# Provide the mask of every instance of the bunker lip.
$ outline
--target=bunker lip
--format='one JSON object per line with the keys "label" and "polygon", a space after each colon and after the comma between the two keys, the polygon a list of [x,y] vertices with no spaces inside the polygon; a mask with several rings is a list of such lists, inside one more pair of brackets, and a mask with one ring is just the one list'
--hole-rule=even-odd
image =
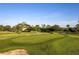
{"label": "bunker lip", "polygon": [[9,51],[2,53],[0,53],[0,55],[30,55],[26,52],[28,51],[24,49],[14,49],[16,50]]}

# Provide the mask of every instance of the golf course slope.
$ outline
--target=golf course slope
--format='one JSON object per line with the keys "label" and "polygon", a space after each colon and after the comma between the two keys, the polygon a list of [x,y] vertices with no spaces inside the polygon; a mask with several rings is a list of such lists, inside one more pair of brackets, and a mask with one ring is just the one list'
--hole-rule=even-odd
{"label": "golf course slope", "polygon": [[[74,55],[72,54],[77,55],[79,54],[79,35],[77,34],[73,35],[75,34],[67,34],[53,33],[52,34],[48,33],[34,32],[28,32],[19,34],[10,32],[1,32],[0,35],[0,54],[11,54],[8,52],[17,51],[19,49],[23,49],[23,53],[24,51],[28,53],[20,54],[22,55]],[[16,53],[12,55],[16,55],[19,53]]]}

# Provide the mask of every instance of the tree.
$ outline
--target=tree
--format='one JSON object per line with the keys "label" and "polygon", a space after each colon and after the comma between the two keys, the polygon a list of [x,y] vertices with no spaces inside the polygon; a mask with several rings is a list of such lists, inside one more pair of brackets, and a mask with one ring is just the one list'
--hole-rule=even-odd
{"label": "tree", "polygon": [[6,25],[6,27],[5,25],[3,30],[6,31],[11,31],[11,26],[10,25]]}
{"label": "tree", "polygon": [[66,25],[67,28],[70,28],[70,25]]}
{"label": "tree", "polygon": [[13,26],[11,31],[14,32],[18,31],[17,30],[16,26]]}
{"label": "tree", "polygon": [[41,29],[39,25],[37,25],[34,27],[35,31],[41,32],[40,31]]}
{"label": "tree", "polygon": [[46,28],[51,28],[51,26],[49,25],[47,25]]}
{"label": "tree", "polygon": [[70,30],[70,25],[69,24],[65,26],[67,27],[66,30],[68,32],[70,32],[69,28]]}
{"label": "tree", "polygon": [[71,28],[69,28],[69,31],[72,33],[76,33],[77,32],[75,27]]}
{"label": "tree", "polygon": [[30,32],[31,30],[31,26],[27,24],[24,22],[18,24],[14,27],[16,27],[16,31],[17,33],[26,32]]}
{"label": "tree", "polygon": [[50,33],[54,31],[53,27],[51,25],[47,25],[46,28],[46,32],[49,32]]}
{"label": "tree", "polygon": [[41,32],[46,32],[46,26],[47,25],[43,24],[41,26]]}
{"label": "tree", "polygon": [[4,30],[4,26],[2,25],[0,25],[0,31],[3,31]]}
{"label": "tree", "polygon": [[41,25],[42,28],[46,28],[46,25],[44,24]]}
{"label": "tree", "polygon": [[53,25],[52,28],[54,31],[60,31],[60,26],[58,25]]}
{"label": "tree", "polygon": [[78,25],[77,23],[76,28],[79,33],[79,24]]}

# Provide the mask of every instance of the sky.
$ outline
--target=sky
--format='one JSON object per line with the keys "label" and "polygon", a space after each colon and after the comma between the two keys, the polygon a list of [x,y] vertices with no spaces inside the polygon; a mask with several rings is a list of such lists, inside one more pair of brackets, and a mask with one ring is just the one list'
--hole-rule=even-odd
{"label": "sky", "polygon": [[79,18],[79,4],[75,3],[69,3],[71,4],[65,3],[15,3],[17,4],[13,3],[5,3],[1,4],[0,2],[0,26],[1,24],[4,25],[11,25],[12,26],[22,22],[26,22],[28,24],[33,25],[40,24],[38,25],[45,24],[54,25],[55,24],[59,25],[63,27],[67,25],[68,24],[72,25],[70,26],[75,26],[76,23],[77,25]]}

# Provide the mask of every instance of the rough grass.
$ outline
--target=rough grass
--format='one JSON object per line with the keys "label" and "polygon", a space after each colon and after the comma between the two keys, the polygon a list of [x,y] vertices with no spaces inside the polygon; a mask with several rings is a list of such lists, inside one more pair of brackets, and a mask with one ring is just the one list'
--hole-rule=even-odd
{"label": "rough grass", "polygon": [[79,54],[79,39],[78,35],[71,35],[69,34],[63,35],[56,33],[51,34],[47,33],[32,32],[28,33],[29,32],[25,33],[18,34],[16,33],[7,33],[9,32],[3,33],[1,31],[0,36],[0,52],[3,52],[19,48],[22,48],[27,49],[28,53],[32,55],[62,55],[60,54],[65,55],[67,54],[68,55],[74,54],[77,55]]}

